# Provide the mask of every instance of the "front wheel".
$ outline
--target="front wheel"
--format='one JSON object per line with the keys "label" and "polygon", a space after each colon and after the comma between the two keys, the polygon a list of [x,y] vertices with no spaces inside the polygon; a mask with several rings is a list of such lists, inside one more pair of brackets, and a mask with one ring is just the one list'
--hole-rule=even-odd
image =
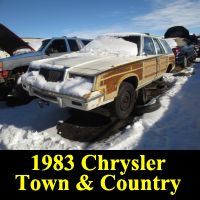
{"label": "front wheel", "polygon": [[136,94],[134,86],[130,83],[126,82],[123,82],[120,87],[118,94],[118,95],[113,103],[111,103],[111,107],[110,107],[112,115],[120,119],[126,119],[132,112],[134,108],[136,100]]}

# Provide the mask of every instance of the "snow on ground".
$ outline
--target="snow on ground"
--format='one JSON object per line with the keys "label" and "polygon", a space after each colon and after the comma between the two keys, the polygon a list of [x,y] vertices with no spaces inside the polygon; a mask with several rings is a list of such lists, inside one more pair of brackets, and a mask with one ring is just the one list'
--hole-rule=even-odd
{"label": "snow on ground", "polygon": [[[136,122],[132,125],[127,126],[124,130],[102,141],[95,142],[91,144],[84,142],[73,141],[68,139],[63,138],[57,134],[56,127],[56,123],[60,120],[66,120],[69,115],[68,109],[62,109],[52,104],[48,107],[42,109],[37,105],[37,99],[26,105],[12,108],[7,106],[2,102],[0,102],[0,149],[200,149],[200,119],[199,115],[200,107],[200,94],[199,90],[200,82],[200,64],[196,64],[194,68],[195,73],[192,77],[174,77],[168,73],[164,78],[175,83],[174,85],[167,93],[160,97],[161,104],[161,108],[154,112],[145,114]],[[188,68],[185,72],[192,72],[193,68]]]}

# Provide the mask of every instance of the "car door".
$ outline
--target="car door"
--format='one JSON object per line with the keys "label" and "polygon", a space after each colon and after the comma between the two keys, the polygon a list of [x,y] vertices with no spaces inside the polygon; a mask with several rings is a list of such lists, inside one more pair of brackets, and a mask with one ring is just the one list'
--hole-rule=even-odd
{"label": "car door", "polygon": [[143,50],[142,54],[144,55],[143,68],[143,77],[145,82],[150,82],[154,79],[156,78],[157,74],[157,63],[156,52],[154,44],[152,38],[148,37],[144,37],[143,42]]}
{"label": "car door", "polygon": [[156,76],[158,77],[165,72],[166,72],[168,65],[168,58],[166,54],[165,55],[165,51],[160,43],[158,39],[155,38],[153,39],[156,50],[157,56],[157,74]]}

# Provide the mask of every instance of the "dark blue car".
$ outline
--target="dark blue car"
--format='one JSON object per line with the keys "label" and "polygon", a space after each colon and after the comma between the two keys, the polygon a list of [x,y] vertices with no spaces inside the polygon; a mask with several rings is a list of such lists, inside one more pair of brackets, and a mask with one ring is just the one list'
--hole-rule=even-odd
{"label": "dark blue car", "polygon": [[176,65],[181,65],[179,66],[185,67],[189,66],[190,63],[194,62],[197,56],[197,54],[195,50],[195,46],[194,45],[190,43],[190,41],[184,38],[180,38],[176,37],[178,38],[170,38],[166,39],[173,51],[175,55],[176,59]]}

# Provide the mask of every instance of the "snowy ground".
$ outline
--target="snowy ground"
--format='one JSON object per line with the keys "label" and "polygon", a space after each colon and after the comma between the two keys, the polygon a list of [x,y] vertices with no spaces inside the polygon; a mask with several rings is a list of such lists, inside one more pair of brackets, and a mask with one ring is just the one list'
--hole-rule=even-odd
{"label": "snowy ground", "polygon": [[[61,109],[52,104],[50,106],[43,109],[39,108],[37,99],[26,105],[15,107],[7,107],[4,102],[0,102],[0,149],[200,149],[200,94],[199,90],[200,82],[200,64],[195,64],[194,69],[195,74],[190,77],[174,77],[168,74],[165,78],[176,83],[165,95],[160,98],[161,104],[161,108],[154,112],[146,114],[139,118],[139,120],[132,125],[127,126],[124,130],[108,138],[101,141],[90,143],[75,141],[63,138],[57,134],[56,125],[59,120],[66,120],[69,116],[69,109]],[[193,68],[189,68],[186,72],[192,72]]]}

